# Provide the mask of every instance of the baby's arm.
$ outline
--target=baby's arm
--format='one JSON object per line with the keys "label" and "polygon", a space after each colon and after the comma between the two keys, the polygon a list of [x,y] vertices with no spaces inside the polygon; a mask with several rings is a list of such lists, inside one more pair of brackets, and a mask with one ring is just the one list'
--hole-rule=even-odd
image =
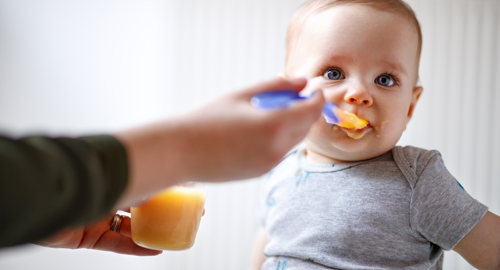
{"label": "baby's arm", "polygon": [[262,266],[262,265],[266,259],[265,255],[264,254],[264,248],[265,246],[268,242],[268,237],[266,232],[264,228],[260,227],[256,235],[256,237],[252,254],[251,270],[261,270]]}
{"label": "baby's arm", "polygon": [[460,241],[453,249],[457,252],[473,266],[479,269],[500,269],[500,217],[488,211],[478,224],[464,237]]}

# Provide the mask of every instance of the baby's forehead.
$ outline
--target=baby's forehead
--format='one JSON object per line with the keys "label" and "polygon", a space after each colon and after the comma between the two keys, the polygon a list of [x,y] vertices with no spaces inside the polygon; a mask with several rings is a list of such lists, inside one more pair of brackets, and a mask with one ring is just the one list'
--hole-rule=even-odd
{"label": "baby's forehead", "polygon": [[[361,23],[366,27],[370,27],[390,17],[393,22],[399,26],[404,26],[409,31],[418,34],[420,30],[419,27],[415,27],[414,21],[405,14],[394,10],[386,10],[369,5],[363,4],[339,4],[321,8],[309,12],[305,12],[303,17],[301,18],[300,27],[291,28],[292,34],[301,35],[305,34],[304,30],[307,30],[306,33],[314,29],[306,29],[311,25],[313,28],[333,26],[331,24],[337,24],[341,23],[347,29],[355,27],[357,23]],[[317,21],[317,17],[325,17],[330,18],[330,21],[321,19],[322,25],[313,24]],[[343,21],[334,20],[341,16]]]}
{"label": "baby's forehead", "polygon": [[[292,59],[304,48],[304,43],[307,47],[322,46],[335,46],[337,43],[352,39],[352,43],[361,42],[369,43],[371,41],[365,37],[371,34],[367,29],[374,29],[377,33],[382,31],[381,39],[389,39],[394,38],[394,35],[402,35],[408,37],[415,46],[411,46],[415,53],[410,53],[415,55],[415,64],[418,71],[420,51],[420,42],[419,30],[409,18],[403,14],[392,11],[381,10],[368,5],[358,4],[344,4],[340,5],[335,5],[307,12],[304,11],[303,16],[295,16],[294,18],[299,24],[291,23],[289,30],[287,42],[287,69]],[[321,43],[317,41],[319,35],[324,35],[329,29],[333,29],[338,33],[345,33],[345,39],[339,37],[334,35],[325,42]],[[392,31],[393,27],[399,29],[398,31]],[[359,35],[355,36],[356,31],[359,31]],[[297,45],[302,48],[296,50]],[[374,38],[379,39],[376,35]]]}

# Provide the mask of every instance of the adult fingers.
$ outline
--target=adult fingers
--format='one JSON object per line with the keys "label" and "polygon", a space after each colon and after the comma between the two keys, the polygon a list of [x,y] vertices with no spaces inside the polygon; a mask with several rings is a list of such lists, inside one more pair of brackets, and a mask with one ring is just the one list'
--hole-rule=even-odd
{"label": "adult fingers", "polygon": [[125,216],[123,216],[123,217],[119,233],[124,236],[131,237],[131,220],[129,217]]}
{"label": "adult fingers", "polygon": [[275,112],[282,121],[282,127],[280,131],[277,135],[281,139],[275,143],[276,149],[281,151],[288,150],[303,139],[309,131],[311,126],[319,119],[325,102],[324,97],[321,91],[317,91],[315,95],[308,100],[296,104],[290,108]]}
{"label": "adult fingers", "polygon": [[258,93],[273,90],[289,89],[294,90],[298,92],[305,87],[307,83],[307,79],[303,78],[283,79],[276,78],[271,80],[265,81],[250,87],[243,91],[239,93],[242,98],[249,100]]}
{"label": "adult fingers", "polygon": [[313,123],[318,120],[321,115],[322,110],[325,103],[325,99],[321,90],[316,90],[312,96],[312,97],[306,100],[299,102],[290,108],[281,111],[283,117],[287,117],[292,120],[297,124],[303,124],[309,127]]}
{"label": "adult fingers", "polygon": [[94,246],[93,249],[115,252],[115,253],[131,255],[144,256],[151,256],[158,255],[162,253],[162,251],[147,249],[139,246],[133,242],[131,238],[120,234],[115,233],[111,231],[106,231]]}

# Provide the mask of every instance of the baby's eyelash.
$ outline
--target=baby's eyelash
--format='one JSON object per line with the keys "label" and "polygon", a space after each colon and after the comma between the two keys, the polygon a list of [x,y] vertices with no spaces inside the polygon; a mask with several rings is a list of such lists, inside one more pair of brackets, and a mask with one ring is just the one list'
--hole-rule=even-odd
{"label": "baby's eyelash", "polygon": [[[400,85],[400,82],[398,77],[392,72],[388,72],[384,74],[391,76],[394,80],[396,85]],[[384,75],[383,73],[382,75]]]}
{"label": "baby's eyelash", "polygon": [[[331,65],[319,70],[323,70],[316,76],[324,76],[325,73],[332,69],[337,69],[341,72],[344,77],[345,75],[345,73],[342,68],[341,68],[337,66],[331,66]],[[380,75],[378,76],[386,75],[390,76],[393,78],[395,85],[400,85],[400,80],[398,76],[393,73],[395,72],[391,71]]]}
{"label": "baby's eyelash", "polygon": [[326,68],[320,69],[322,71],[316,76],[322,76],[327,72],[332,69],[338,69],[342,74],[343,75],[345,76],[345,73],[342,68],[341,68],[337,66],[327,66]]}

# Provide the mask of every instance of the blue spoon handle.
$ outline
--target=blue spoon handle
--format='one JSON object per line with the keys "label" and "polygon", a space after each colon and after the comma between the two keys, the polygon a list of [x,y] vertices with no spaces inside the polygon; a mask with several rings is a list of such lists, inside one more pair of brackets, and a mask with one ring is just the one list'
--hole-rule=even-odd
{"label": "blue spoon handle", "polygon": [[258,108],[263,109],[281,109],[288,108],[292,106],[298,101],[303,100],[308,98],[300,96],[297,92],[293,90],[271,90],[273,91],[268,91],[257,94],[253,96],[251,100],[252,104]]}
{"label": "blue spoon handle", "polygon": [[[283,109],[288,108],[292,106],[296,103],[301,101],[307,99],[307,97],[300,96],[296,91],[292,90],[272,90],[257,94],[251,98],[251,103],[256,107],[262,109]],[[332,124],[339,124],[339,118],[336,113],[337,109],[336,104],[327,102],[324,106],[323,111],[323,116],[325,117],[326,121]]]}

